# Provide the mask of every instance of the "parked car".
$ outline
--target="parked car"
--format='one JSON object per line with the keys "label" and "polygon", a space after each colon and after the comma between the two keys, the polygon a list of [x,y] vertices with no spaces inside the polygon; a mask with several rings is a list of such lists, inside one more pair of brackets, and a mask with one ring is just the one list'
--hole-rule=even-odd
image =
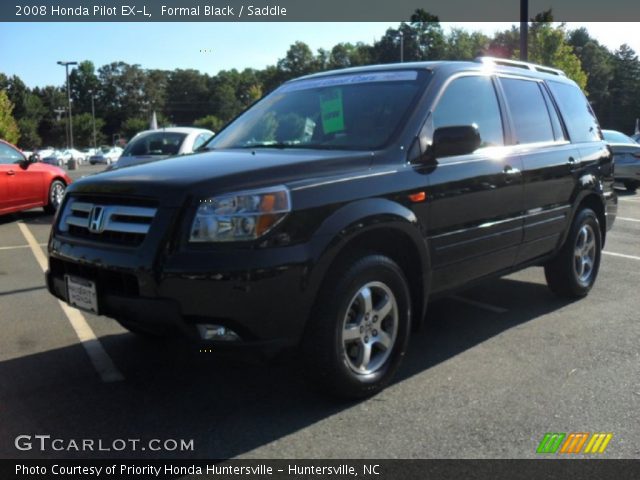
{"label": "parked car", "polygon": [[205,129],[188,127],[171,127],[167,128],[143,131],[135,135],[126,146],[121,156],[113,168],[121,168],[165,159],[171,156],[193,153],[214,136],[214,132]]}
{"label": "parked car", "polygon": [[40,159],[43,159],[48,157],[54,154],[54,153],[58,150],[52,147],[47,147],[43,149],[41,149],[36,152]]}
{"label": "parked car", "polygon": [[67,149],[63,150],[54,150],[54,152],[48,156],[41,159],[45,163],[61,167],[67,166],[69,161],[72,159],[76,160],[80,164],[84,163],[85,159],[85,155],[78,150],[74,149]]}
{"label": "parked car", "polygon": [[99,153],[93,155],[89,158],[89,162],[91,165],[100,164],[110,165],[114,163],[118,160],[122,153],[122,148],[118,147],[102,147]]}
{"label": "parked car", "polygon": [[45,157],[41,157],[41,161],[46,164],[56,166],[62,168],[65,164],[65,160],[62,151],[54,150],[52,153]]}
{"label": "parked car", "polygon": [[550,290],[571,299],[586,296],[596,281],[605,237],[616,216],[617,200],[613,185],[612,155],[586,98],[578,86],[557,70],[525,63],[484,59],[474,62],[432,62],[370,66],[316,74],[287,82],[243,113],[207,144],[208,151],[83,178],[71,186],[49,240],[47,283],[50,293],[71,305],[114,318],[130,331],[143,335],[163,335],[174,329],[217,347],[300,348],[306,376],[327,391],[349,397],[369,396],[388,385],[406,352],[411,332],[424,321],[428,300],[485,279],[503,275],[533,265],[543,265]]}
{"label": "parked car", "polygon": [[623,184],[629,192],[635,192],[640,185],[640,144],[636,143],[632,138],[620,132],[612,130],[603,130],[603,134],[605,139],[609,144],[614,155],[615,169],[615,180]]}
{"label": "parked car", "polygon": [[67,187],[73,180],[62,170],[56,167],[37,162],[37,156],[33,155],[29,160],[14,146],[0,139],[0,215],[43,206],[46,212],[53,213],[57,210],[61,203]]}
{"label": "parked car", "polygon": [[66,165],[68,161],[72,159],[76,160],[80,164],[85,163],[86,159],[88,158],[85,153],[79,150],[75,149],[67,149],[62,152],[62,156]]}
{"label": "parked car", "polygon": [[96,155],[99,153],[101,153],[100,149],[96,148],[87,148],[82,150],[82,152],[84,156],[86,161],[88,161],[91,156]]}

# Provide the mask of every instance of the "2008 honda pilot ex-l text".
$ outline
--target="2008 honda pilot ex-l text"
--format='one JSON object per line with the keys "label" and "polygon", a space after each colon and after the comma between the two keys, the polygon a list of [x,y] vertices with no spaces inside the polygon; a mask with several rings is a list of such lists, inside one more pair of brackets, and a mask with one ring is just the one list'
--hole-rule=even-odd
{"label": "2008 honda pilot ex-l text", "polygon": [[374,66],[323,73],[289,81],[247,110],[217,135],[199,153],[87,177],[71,185],[55,221],[49,244],[48,288],[52,294],[74,306],[114,318],[130,331],[143,335],[158,335],[177,329],[213,345],[252,345],[269,349],[297,346],[313,378],[330,391],[353,398],[372,394],[387,386],[404,356],[411,331],[427,318],[427,300],[484,278],[498,276],[532,265],[544,265],[548,286],[560,296],[579,297],[586,295],[596,280],[605,237],[616,216],[612,157],[589,105],[579,87],[559,71],[530,64],[484,58],[474,62],[433,62]]}

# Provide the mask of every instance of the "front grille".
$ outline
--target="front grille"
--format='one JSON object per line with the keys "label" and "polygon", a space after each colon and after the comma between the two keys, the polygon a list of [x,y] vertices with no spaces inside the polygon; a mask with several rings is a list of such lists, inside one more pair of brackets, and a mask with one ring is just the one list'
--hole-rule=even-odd
{"label": "front grille", "polygon": [[138,246],[143,242],[157,213],[157,209],[152,207],[135,205],[130,201],[121,201],[116,205],[104,200],[92,201],[82,198],[71,198],[66,204],[58,226],[59,231],[70,236],[94,241],[127,246]]}
{"label": "front grille", "polygon": [[73,275],[93,281],[97,283],[100,292],[110,293],[118,295],[131,296],[135,297],[139,296],[139,286],[137,278],[134,275],[110,270],[101,269],[94,267],[71,262],[64,261],[56,258],[50,258],[50,268],[51,272],[55,277],[62,278],[66,275]]}

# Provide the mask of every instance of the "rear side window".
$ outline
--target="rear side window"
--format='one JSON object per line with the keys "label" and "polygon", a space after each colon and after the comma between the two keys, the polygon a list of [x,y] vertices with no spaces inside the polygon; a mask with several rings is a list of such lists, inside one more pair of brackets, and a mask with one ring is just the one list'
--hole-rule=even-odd
{"label": "rear side window", "polygon": [[596,141],[602,140],[602,135],[598,123],[592,110],[585,96],[577,86],[553,81],[547,81],[548,85],[557,102],[566,125],[571,141],[577,143]]}
{"label": "rear side window", "polygon": [[179,152],[180,147],[186,135],[185,133],[169,132],[163,132],[161,131],[143,135],[132,140],[126,147],[122,155],[123,157],[132,156],[152,156],[156,155],[160,156],[175,155]]}
{"label": "rear side window", "polygon": [[494,87],[491,78],[487,76],[465,76],[452,81],[443,94],[433,113],[433,129],[450,126],[463,126],[476,125],[479,131],[482,143],[480,147],[500,146],[504,145],[504,136],[500,111]]}
{"label": "rear side window", "polygon": [[192,149],[195,151],[197,150],[212,137],[212,135],[208,133],[204,133],[199,135],[198,136],[194,142]]}
{"label": "rear side window", "polygon": [[520,144],[555,141],[555,137],[546,103],[538,82],[509,78],[500,78],[515,129],[516,143]]}

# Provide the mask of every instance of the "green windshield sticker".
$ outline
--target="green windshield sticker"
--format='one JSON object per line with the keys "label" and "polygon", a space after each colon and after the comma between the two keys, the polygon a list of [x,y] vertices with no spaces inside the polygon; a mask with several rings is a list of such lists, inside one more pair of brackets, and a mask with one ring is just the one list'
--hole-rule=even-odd
{"label": "green windshield sticker", "polygon": [[330,89],[320,95],[320,99],[322,126],[325,134],[342,131],[344,130],[344,118],[342,96],[342,91],[338,88]]}

